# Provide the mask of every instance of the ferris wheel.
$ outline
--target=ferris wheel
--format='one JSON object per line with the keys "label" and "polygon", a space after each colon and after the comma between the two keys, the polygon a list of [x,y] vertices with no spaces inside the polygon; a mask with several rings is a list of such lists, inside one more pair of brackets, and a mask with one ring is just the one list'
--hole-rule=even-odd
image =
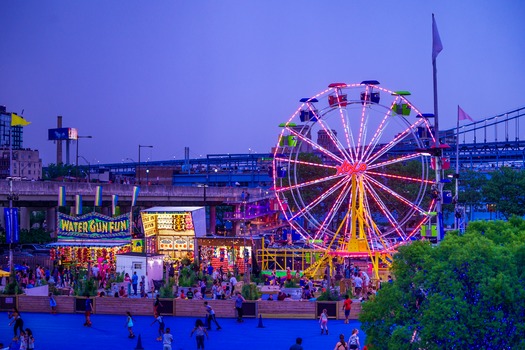
{"label": "ferris wheel", "polygon": [[434,182],[428,178],[430,158],[422,150],[435,144],[433,129],[426,115],[422,115],[415,106],[408,101],[409,91],[391,91],[380,87],[378,81],[365,81],[356,84],[333,83],[325,90],[309,98],[303,98],[299,107],[287,122],[281,124],[282,130],[274,152],[273,169],[274,187],[281,210],[289,224],[304,238],[317,247],[335,250],[357,252],[389,251],[415,237],[430,215],[434,202],[428,194]]}

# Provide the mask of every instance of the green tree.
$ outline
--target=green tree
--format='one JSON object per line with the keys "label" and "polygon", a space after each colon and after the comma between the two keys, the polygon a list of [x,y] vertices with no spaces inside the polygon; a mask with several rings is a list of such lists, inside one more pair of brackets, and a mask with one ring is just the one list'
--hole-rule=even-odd
{"label": "green tree", "polygon": [[490,174],[490,180],[482,187],[484,199],[486,203],[491,203],[496,204],[497,211],[501,213],[508,220],[512,215],[525,216],[525,172],[521,170],[517,170],[507,167],[503,167],[496,170]]}
{"label": "green tree", "polygon": [[70,176],[74,176],[76,174],[76,170],[74,165],[70,164],[65,164],[61,163],[57,164],[51,163],[45,169],[43,173],[43,179],[46,180],[53,180],[60,177]]}
{"label": "green tree", "polygon": [[482,189],[488,182],[487,175],[478,171],[470,170],[461,173],[459,180],[459,202],[465,204],[465,206],[470,208],[471,215],[476,210],[481,209],[484,205],[483,193]]}
{"label": "green tree", "polygon": [[437,246],[421,241],[400,248],[394,258],[393,271],[395,282],[384,286],[373,300],[363,304],[363,311],[360,317],[363,329],[367,335],[367,342],[378,349],[442,349],[446,348],[471,349],[525,349],[525,342],[522,336],[525,332],[525,222],[519,218],[513,218],[508,222],[475,222],[470,224],[465,235],[459,236],[450,234]]}

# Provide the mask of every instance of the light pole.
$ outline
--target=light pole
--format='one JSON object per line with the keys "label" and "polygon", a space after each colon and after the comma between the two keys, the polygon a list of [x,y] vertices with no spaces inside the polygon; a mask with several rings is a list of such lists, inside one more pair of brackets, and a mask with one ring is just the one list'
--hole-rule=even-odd
{"label": "light pole", "polygon": [[77,154],[77,170],[78,168],[78,158],[82,158],[87,164],[88,165],[87,176],[87,181],[89,184],[90,180],[90,163],[85,157],[81,156],[78,156]]}
{"label": "light pole", "polygon": [[77,136],[76,145],[76,177],[78,177],[79,173],[78,163],[79,161],[79,142],[81,138],[87,138],[91,139],[93,137],[91,136]]}
{"label": "light pole", "polygon": [[153,146],[151,145],[140,145],[139,143],[138,148],[138,161],[137,172],[138,172],[137,176],[137,180],[139,185],[141,184],[141,174],[140,170],[141,162],[141,148],[153,148]]}

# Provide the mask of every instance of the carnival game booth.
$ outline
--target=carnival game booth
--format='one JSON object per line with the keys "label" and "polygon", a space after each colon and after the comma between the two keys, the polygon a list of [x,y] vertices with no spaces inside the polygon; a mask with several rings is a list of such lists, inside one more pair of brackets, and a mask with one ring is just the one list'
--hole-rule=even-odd
{"label": "carnival game booth", "polygon": [[110,217],[94,212],[80,216],[74,217],[58,212],[57,229],[58,242],[49,244],[51,259],[57,260],[64,265],[73,265],[83,267],[87,267],[90,263],[92,267],[98,264],[100,269],[105,270],[116,267],[116,254],[130,251],[131,247],[130,218],[129,213],[115,217]]}
{"label": "carnival game booth", "polygon": [[151,254],[157,253],[163,255],[168,259],[173,260],[188,257],[193,258],[195,254],[195,238],[206,236],[206,219],[204,207],[154,207],[141,211],[141,215],[145,238],[145,252]]}
{"label": "carnival game booth", "polygon": [[116,257],[116,272],[121,273],[128,273],[131,277],[135,271],[138,277],[139,282],[143,281],[145,286],[145,290],[149,291],[154,284],[153,281],[158,281],[163,280],[163,260],[164,256],[159,254],[128,252],[129,253],[117,254]]}
{"label": "carnival game booth", "polygon": [[216,271],[222,268],[223,272],[231,271],[237,273],[245,273],[247,269],[246,262],[253,264],[253,255],[261,246],[262,242],[260,237],[205,237],[197,239],[199,261],[211,264]]}

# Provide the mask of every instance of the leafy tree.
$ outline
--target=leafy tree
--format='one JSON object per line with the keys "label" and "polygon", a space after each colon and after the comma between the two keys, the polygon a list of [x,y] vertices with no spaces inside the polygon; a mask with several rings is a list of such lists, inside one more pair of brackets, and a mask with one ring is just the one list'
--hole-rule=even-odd
{"label": "leafy tree", "polygon": [[519,218],[513,218],[508,222],[497,221],[471,223],[463,236],[449,235],[437,246],[421,241],[400,248],[394,259],[392,272],[395,277],[395,283],[384,285],[373,300],[363,304],[363,311],[360,317],[369,344],[373,344],[375,349],[442,349],[447,348],[470,349],[525,349],[525,342],[522,336],[525,332],[525,222]]}
{"label": "leafy tree", "polygon": [[70,176],[74,176],[76,173],[76,169],[74,165],[70,164],[65,164],[61,163],[57,164],[51,163],[45,169],[43,173],[43,179],[46,180],[52,180],[61,177]]}
{"label": "leafy tree", "polygon": [[490,180],[483,187],[483,194],[486,203],[495,203],[498,211],[507,219],[513,215],[524,216],[525,214],[525,172],[520,170],[516,170],[509,167],[503,167],[493,172],[492,171]]}
{"label": "leafy tree", "polygon": [[459,202],[464,203],[466,207],[470,207],[471,216],[474,211],[482,208],[484,201],[482,188],[488,183],[488,179],[486,174],[476,171],[472,170],[468,170],[460,174],[459,183]]}

